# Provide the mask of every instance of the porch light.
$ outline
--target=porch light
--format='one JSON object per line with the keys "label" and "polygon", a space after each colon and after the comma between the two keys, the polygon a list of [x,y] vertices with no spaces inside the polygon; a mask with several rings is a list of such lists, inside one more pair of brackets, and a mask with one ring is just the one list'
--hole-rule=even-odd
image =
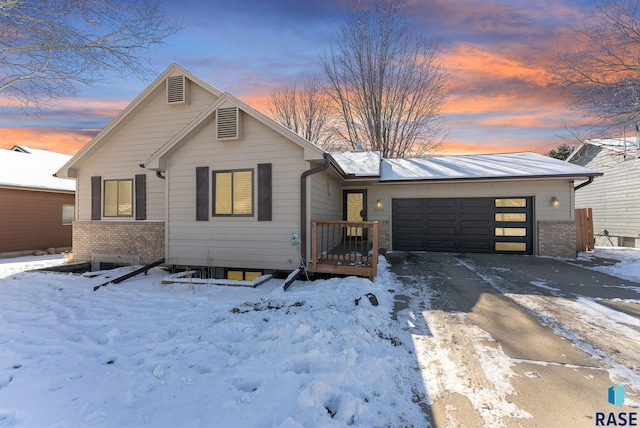
{"label": "porch light", "polygon": [[552,196],[550,200],[550,202],[551,206],[555,207],[559,206],[559,201],[556,196]]}
{"label": "porch light", "polygon": [[375,202],[375,206],[374,207],[376,211],[378,211],[382,210],[383,206],[383,204],[381,200],[379,199]]}

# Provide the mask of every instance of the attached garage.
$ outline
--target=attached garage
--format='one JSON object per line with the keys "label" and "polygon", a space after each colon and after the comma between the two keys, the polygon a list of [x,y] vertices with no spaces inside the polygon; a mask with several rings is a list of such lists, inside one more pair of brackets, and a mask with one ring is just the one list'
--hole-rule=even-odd
{"label": "attached garage", "polygon": [[392,249],[406,251],[440,251],[533,254],[533,197],[486,197],[482,198],[400,198],[392,199]]}
{"label": "attached garage", "polygon": [[[415,251],[496,253],[559,257],[576,257],[576,232],[574,208],[575,184],[602,174],[595,171],[545,156],[532,153],[511,153],[480,155],[432,156],[421,158],[387,159],[369,152],[332,155],[345,177],[343,191],[366,192],[367,207],[363,210],[368,221],[379,221],[380,248],[399,251]],[[330,187],[318,187],[316,194],[329,193]]]}

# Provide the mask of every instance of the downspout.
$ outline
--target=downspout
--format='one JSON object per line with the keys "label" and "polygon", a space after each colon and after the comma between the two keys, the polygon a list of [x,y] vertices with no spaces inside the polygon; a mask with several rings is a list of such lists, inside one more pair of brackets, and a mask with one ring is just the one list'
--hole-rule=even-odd
{"label": "downspout", "polygon": [[594,177],[593,176],[589,176],[587,181],[578,185],[574,187],[574,191],[578,191],[577,190],[590,184],[594,181]]}
{"label": "downspout", "polygon": [[330,161],[327,153],[324,156],[324,163],[316,167],[305,171],[301,174],[300,181],[301,188],[300,191],[300,200],[301,204],[300,206],[301,234],[300,232],[301,243],[300,248],[302,261],[306,268],[306,258],[307,224],[307,218],[306,201],[307,197],[306,182],[306,178],[311,175],[324,171],[330,166]]}

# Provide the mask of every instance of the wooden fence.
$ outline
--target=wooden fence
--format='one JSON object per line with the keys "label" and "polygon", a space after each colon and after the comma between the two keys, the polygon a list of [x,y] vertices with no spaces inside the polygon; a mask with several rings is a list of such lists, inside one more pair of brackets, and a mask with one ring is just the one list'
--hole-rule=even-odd
{"label": "wooden fence", "polygon": [[576,252],[593,251],[595,243],[592,214],[592,208],[583,208],[581,209],[575,209],[576,239]]}

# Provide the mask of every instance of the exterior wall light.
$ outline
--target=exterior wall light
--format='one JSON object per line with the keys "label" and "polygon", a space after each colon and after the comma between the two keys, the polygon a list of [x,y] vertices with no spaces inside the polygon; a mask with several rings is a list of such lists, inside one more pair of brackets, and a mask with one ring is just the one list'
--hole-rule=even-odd
{"label": "exterior wall light", "polygon": [[383,204],[381,200],[379,199],[375,202],[374,209],[377,211],[381,211],[383,207]]}
{"label": "exterior wall light", "polygon": [[557,197],[556,196],[552,196],[550,200],[550,202],[551,206],[555,207],[559,206],[559,201]]}

